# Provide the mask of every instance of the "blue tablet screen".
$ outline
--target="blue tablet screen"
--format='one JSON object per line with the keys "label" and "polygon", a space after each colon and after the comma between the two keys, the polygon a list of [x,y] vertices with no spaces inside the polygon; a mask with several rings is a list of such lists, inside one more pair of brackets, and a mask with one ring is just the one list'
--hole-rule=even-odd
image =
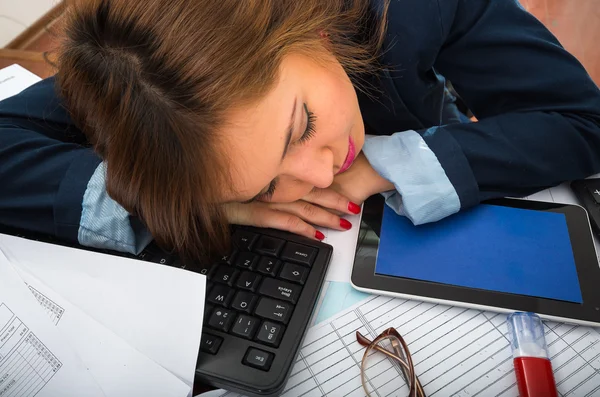
{"label": "blue tablet screen", "polygon": [[582,297],[565,216],[564,214],[488,205],[480,205],[475,208],[449,217],[438,222],[415,226],[406,218],[398,215],[385,204],[376,267],[377,274],[415,279],[452,285],[582,303]]}

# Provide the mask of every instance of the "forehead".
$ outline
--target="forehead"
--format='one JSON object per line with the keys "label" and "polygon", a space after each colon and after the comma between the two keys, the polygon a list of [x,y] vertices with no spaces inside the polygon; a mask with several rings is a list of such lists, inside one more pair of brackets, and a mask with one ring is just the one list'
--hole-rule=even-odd
{"label": "forehead", "polygon": [[252,198],[264,188],[277,175],[290,124],[290,119],[295,101],[297,89],[294,80],[288,68],[283,67],[273,88],[262,98],[252,104],[231,110],[225,117],[225,124],[221,130],[225,152],[227,157],[226,162],[231,180],[231,186],[223,192],[224,201],[244,201]]}

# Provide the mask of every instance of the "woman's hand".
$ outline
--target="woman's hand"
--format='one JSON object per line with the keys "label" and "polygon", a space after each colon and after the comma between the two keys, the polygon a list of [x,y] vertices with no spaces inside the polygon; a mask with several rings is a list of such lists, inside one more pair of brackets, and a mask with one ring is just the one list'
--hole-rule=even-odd
{"label": "woman's hand", "polygon": [[356,158],[351,167],[343,173],[335,176],[334,181],[329,189],[334,190],[345,197],[347,197],[355,203],[360,204],[372,195],[395,189],[394,185],[389,181],[379,175],[373,168],[368,161],[365,155],[361,152]]}
{"label": "woman's hand", "polygon": [[225,204],[225,209],[229,222],[233,224],[250,225],[260,227],[280,229],[315,239],[322,240],[325,236],[312,225],[315,225],[340,230],[348,230],[353,226],[346,220],[341,218],[339,214],[356,214],[360,212],[360,207],[339,193],[331,189],[319,189],[315,188],[300,200],[289,203],[276,203],[259,201],[248,203],[231,203]]}

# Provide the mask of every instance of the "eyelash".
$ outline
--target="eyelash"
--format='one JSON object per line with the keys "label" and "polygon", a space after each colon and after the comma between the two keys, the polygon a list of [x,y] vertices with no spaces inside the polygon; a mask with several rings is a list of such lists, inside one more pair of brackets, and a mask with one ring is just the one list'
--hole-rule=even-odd
{"label": "eyelash", "polygon": [[273,180],[272,180],[266,192],[261,195],[261,198],[267,200],[269,200],[273,195],[274,194],[277,182],[277,180],[275,179]]}
{"label": "eyelash", "polygon": [[[302,144],[306,142],[311,139],[314,135],[315,131],[315,126],[316,116],[311,112],[310,112],[307,107],[304,103],[304,108],[307,115],[307,126],[305,131],[302,136],[298,139],[298,143]],[[263,194],[261,196],[262,199],[269,200],[273,195],[275,191],[277,183],[277,179],[273,179],[270,184],[267,191]]]}
{"label": "eyelash", "polygon": [[315,125],[316,117],[313,113],[309,111],[306,105],[307,104],[304,104],[304,108],[307,115],[307,126],[305,131],[303,135],[299,138],[298,143],[302,144],[306,142],[314,136],[315,130]]}

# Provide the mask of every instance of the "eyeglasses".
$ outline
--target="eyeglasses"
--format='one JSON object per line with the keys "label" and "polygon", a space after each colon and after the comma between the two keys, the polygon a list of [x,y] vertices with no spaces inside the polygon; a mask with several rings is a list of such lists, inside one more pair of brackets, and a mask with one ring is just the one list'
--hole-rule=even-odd
{"label": "eyeglasses", "polygon": [[[418,378],[415,373],[413,362],[407,344],[398,332],[392,327],[382,332],[378,337],[371,341],[359,332],[356,332],[356,337],[359,344],[366,347],[361,363],[361,381],[367,397],[371,397],[366,383],[367,358],[375,351],[385,354],[387,357],[400,363],[400,368],[405,382],[409,389],[409,393],[407,397],[426,397],[424,390]],[[389,343],[393,351],[388,350],[385,346]]]}

